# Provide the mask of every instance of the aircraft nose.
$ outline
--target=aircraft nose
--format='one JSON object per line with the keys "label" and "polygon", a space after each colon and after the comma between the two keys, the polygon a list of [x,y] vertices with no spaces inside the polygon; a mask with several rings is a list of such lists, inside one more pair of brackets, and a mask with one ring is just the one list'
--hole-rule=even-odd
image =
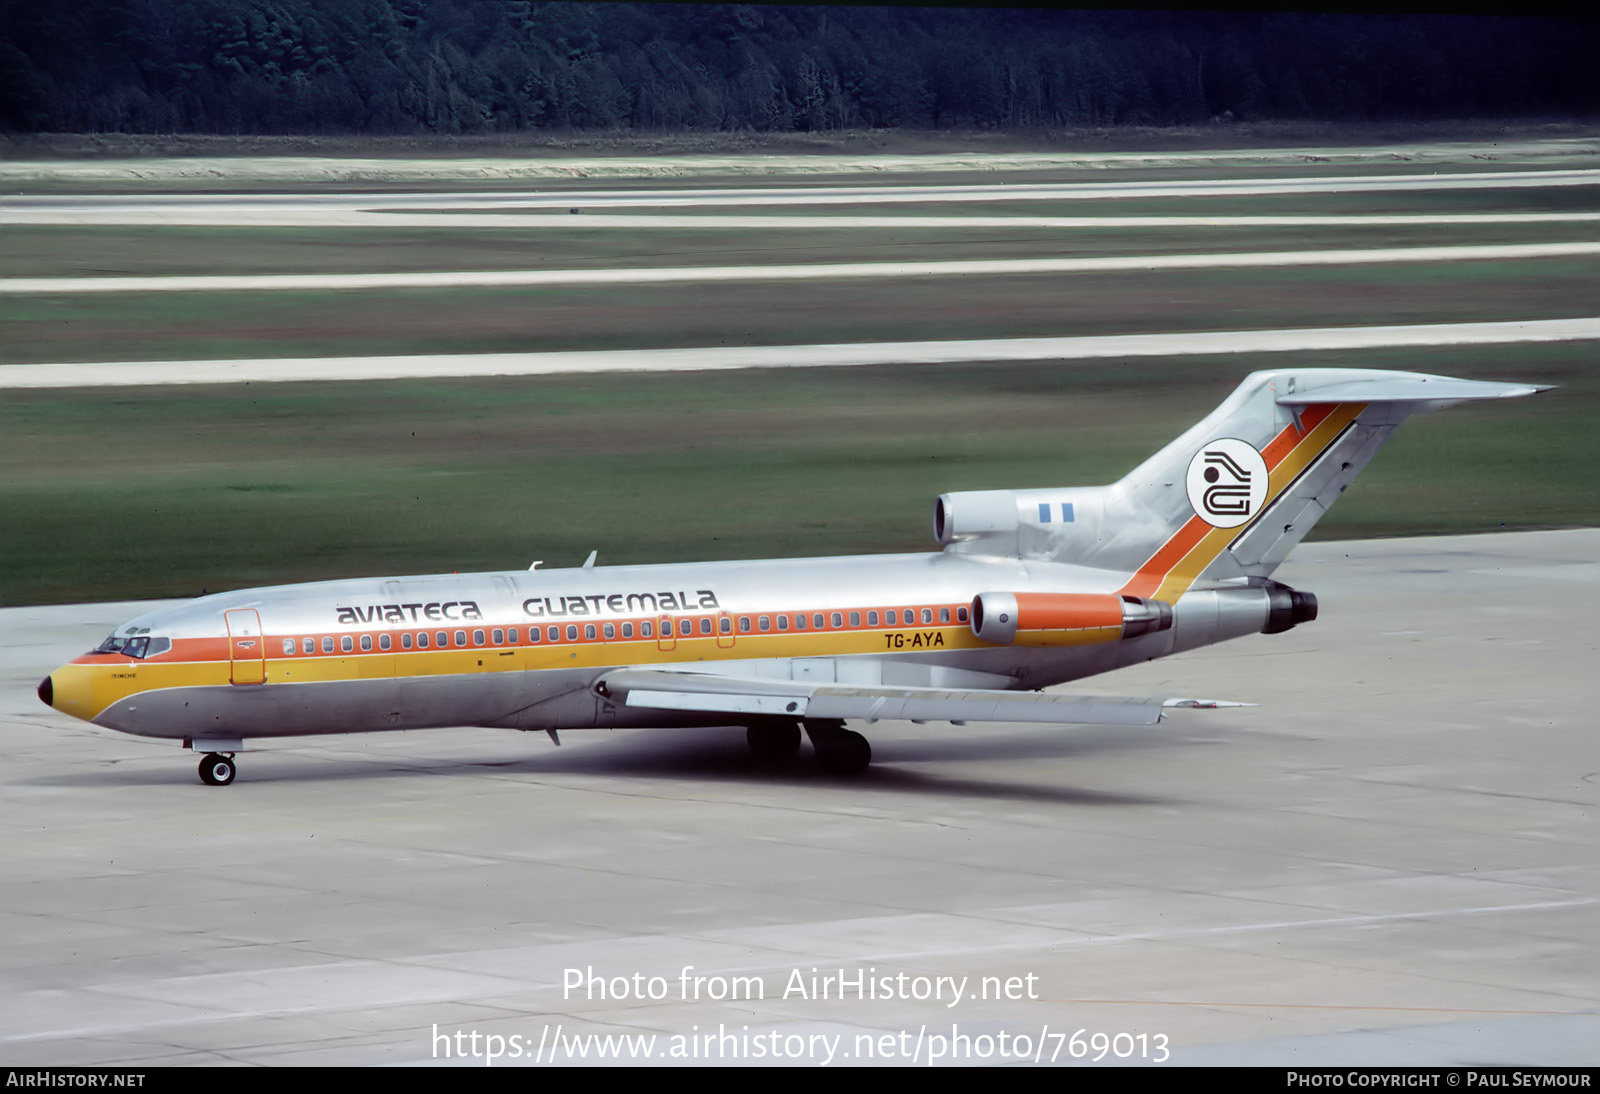
{"label": "aircraft nose", "polygon": [[57,711],[84,720],[92,720],[103,704],[99,699],[100,690],[93,665],[69,664],[57,667],[38,685],[37,692],[40,700]]}

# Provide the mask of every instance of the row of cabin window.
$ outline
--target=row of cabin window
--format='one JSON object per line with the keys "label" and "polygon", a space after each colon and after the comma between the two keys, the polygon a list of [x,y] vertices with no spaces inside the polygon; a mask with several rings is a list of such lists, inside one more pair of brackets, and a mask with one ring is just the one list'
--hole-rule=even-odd
{"label": "row of cabin window", "polygon": [[[735,633],[731,616],[721,616],[714,630],[711,617],[700,617],[697,631],[702,635]],[[811,629],[824,629],[828,623],[835,629],[843,628],[845,612],[815,613],[810,618]],[[400,633],[400,649],[405,650],[431,648],[428,632]],[[606,639],[623,638],[634,638],[633,622],[599,624]],[[551,643],[561,640],[561,625],[550,625],[542,636],[539,626],[528,627],[528,643],[539,644],[546,635]],[[493,629],[489,636],[493,645],[519,644],[519,628]],[[689,637],[695,633],[696,621],[684,618],[677,620],[676,636]],[[451,648],[451,632],[439,631],[433,634],[432,644],[438,648]],[[318,639],[307,636],[300,641],[301,654],[317,653]],[[773,616],[757,616],[755,626],[763,633],[773,630]],[[341,652],[354,652],[356,638],[347,634],[338,640]],[[639,638],[655,638],[652,620],[639,623]],[[326,635],[319,640],[322,653],[335,653],[335,638]],[[393,648],[390,634],[377,635],[377,649],[387,652]],[[738,617],[738,632],[745,635],[752,631],[752,617]],[[900,609],[883,612],[885,625],[899,625]],[[785,632],[791,628],[789,615],[776,615],[776,631]],[[674,637],[672,619],[662,619],[660,638]],[[807,615],[798,612],[793,616],[795,631],[807,630]],[[458,630],[453,635],[455,648],[467,647],[467,631]],[[597,639],[597,624],[582,624],[585,640]],[[373,651],[373,635],[358,636],[362,652]],[[934,608],[920,609],[921,624],[933,625]],[[905,625],[917,625],[917,609],[903,609]],[[565,625],[567,641],[578,641],[579,624]],[[292,656],[297,651],[294,638],[283,639],[283,654]],[[950,607],[937,608],[940,623],[950,623],[953,614]],[[485,630],[472,631],[472,646],[486,645]],[[850,627],[861,627],[863,612],[849,611]],[[866,611],[866,626],[879,626],[879,612]],[[967,607],[954,609],[957,622],[967,623]]]}

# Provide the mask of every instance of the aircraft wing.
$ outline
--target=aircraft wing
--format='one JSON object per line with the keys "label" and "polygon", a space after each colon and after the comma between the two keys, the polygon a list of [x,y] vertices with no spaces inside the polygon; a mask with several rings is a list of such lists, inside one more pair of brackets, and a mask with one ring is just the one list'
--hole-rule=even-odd
{"label": "aircraft wing", "polygon": [[608,673],[597,682],[596,689],[630,707],[799,718],[967,722],[971,721],[1146,725],[1160,721],[1166,707],[1246,706],[1251,704],[1196,699],[1095,696],[1060,693],[814,683],[649,669],[623,669]]}

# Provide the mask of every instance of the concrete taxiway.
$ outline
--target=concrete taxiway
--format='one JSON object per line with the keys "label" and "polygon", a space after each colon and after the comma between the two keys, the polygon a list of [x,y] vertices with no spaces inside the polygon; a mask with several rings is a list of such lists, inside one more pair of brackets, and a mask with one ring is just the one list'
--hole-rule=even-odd
{"label": "concrete taxiway", "polygon": [[1600,339],[1600,317],[1567,319],[1268,330],[776,346],[697,347],[668,349],[256,359],[7,365],[0,368],[0,389],[210,383],[362,380],[439,377],[545,375],[618,371],[677,371],[1002,361],[1065,360],[1419,346],[1503,344]]}
{"label": "concrete taxiway", "polygon": [[[552,1055],[555,1032],[654,1035],[653,1060],[693,1034],[696,1062],[732,1060],[758,1043],[811,1060],[901,1062],[938,1046],[1011,1063],[1023,1034],[1044,1058],[1071,1063],[1073,1034],[1139,1034],[1112,1042],[1128,1063],[1167,1047],[1172,1063],[1593,1064],[1600,1062],[1600,869],[1594,843],[1600,752],[1592,721],[1600,594],[1600,529],[1301,546],[1277,576],[1321,597],[1321,619],[1284,635],[1256,637],[1095,679],[1083,691],[1212,695],[1261,703],[1251,710],[1185,711],[1150,729],[874,725],[875,767],[855,781],[826,779],[803,757],[775,770],[751,761],[736,730],[570,733],[556,749],[544,737],[470,729],[279,742],[243,756],[238,783],[208,789],[180,750],[71,722],[36,701],[37,679],[137,610],[132,604],[0,611],[0,815],[0,1059],[9,1064],[424,1063],[464,1045]],[[838,976],[875,988],[838,997]],[[986,976],[1005,999],[974,999]],[[717,1000],[739,975],[746,998]]]}

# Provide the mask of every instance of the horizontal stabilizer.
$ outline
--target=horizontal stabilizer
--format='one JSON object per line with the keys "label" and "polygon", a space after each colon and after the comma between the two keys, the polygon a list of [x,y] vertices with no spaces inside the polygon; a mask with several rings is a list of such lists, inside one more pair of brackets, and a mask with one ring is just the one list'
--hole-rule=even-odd
{"label": "horizontal stabilizer", "polygon": [[1415,373],[1371,371],[1351,377],[1346,370],[1327,370],[1332,376],[1320,375],[1314,369],[1291,377],[1276,397],[1276,404],[1292,406],[1331,403],[1348,403],[1461,401],[1525,396],[1549,389],[1550,385],[1537,385],[1469,380]]}
{"label": "horizontal stabilizer", "polygon": [[628,707],[792,718],[974,722],[1029,722],[1059,724],[1148,725],[1160,721],[1165,708],[1243,705],[1209,700],[1124,697],[971,689],[838,685],[629,668],[608,674],[596,685],[602,694],[621,698]]}

